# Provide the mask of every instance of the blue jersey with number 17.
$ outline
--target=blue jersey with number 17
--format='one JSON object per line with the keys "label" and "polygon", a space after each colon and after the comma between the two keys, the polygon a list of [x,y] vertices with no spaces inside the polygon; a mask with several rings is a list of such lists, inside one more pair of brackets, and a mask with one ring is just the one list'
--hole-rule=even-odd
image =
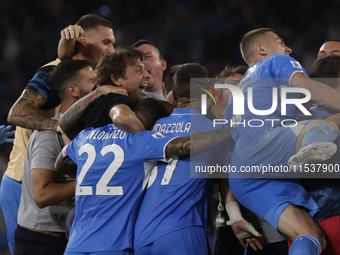
{"label": "blue jersey with number 17", "polygon": [[164,159],[166,145],[172,139],[161,134],[148,131],[143,131],[136,134],[129,134],[118,129],[111,124],[98,128],[89,128],[82,131],[66,148],[67,155],[78,165],[75,191],[76,211],[66,251],[71,252],[82,252],[119,251],[132,247],[133,231],[143,192],[144,167],[143,162],[154,159]]}
{"label": "blue jersey with number 17", "polygon": [[[190,164],[203,165],[214,165],[218,162],[221,166],[228,165],[230,160],[230,153],[227,146],[231,144],[226,143],[215,147],[208,151],[191,157],[181,157],[178,159],[174,159],[167,164],[163,163],[158,163],[151,173],[148,184],[135,227],[135,236],[134,249],[136,250],[171,232],[187,227],[194,226],[200,226],[206,230],[208,209],[207,201],[211,193],[214,180],[206,178],[191,178],[190,171]],[[181,136],[186,136],[192,133],[214,129],[212,121],[201,115],[195,109],[176,108],[170,116],[157,121],[153,130],[170,137]],[[233,149],[229,146],[229,150]]]}

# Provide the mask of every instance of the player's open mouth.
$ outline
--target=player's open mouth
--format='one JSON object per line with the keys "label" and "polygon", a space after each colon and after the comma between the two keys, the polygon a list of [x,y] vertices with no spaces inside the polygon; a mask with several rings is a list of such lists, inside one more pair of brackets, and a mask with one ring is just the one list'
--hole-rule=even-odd
{"label": "player's open mouth", "polygon": [[142,83],[139,87],[139,91],[142,95],[143,93],[143,95],[145,98],[147,94],[146,90],[145,90],[148,84],[149,83],[146,82]]}

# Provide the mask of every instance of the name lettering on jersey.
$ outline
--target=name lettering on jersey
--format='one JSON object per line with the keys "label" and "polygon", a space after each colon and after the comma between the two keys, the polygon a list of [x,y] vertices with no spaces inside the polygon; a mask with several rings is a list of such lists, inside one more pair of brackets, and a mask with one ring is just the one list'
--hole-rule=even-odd
{"label": "name lettering on jersey", "polygon": [[126,135],[126,132],[124,132],[118,129],[116,129],[111,132],[107,132],[98,130],[94,130],[89,133],[86,138],[87,139],[105,140],[110,139],[124,139]]}
{"label": "name lettering on jersey", "polygon": [[155,124],[153,131],[163,133],[188,133],[190,132],[191,124],[190,122],[184,123],[186,122],[180,122],[182,123],[177,123],[159,124]]}

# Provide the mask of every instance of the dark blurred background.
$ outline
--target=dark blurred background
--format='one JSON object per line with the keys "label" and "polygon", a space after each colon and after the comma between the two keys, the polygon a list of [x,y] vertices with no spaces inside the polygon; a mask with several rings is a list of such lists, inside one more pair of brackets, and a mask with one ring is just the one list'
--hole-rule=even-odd
{"label": "dark blurred background", "polygon": [[[326,39],[340,39],[340,0],[288,0],[284,1],[262,0],[156,0],[137,1],[133,0],[29,0],[2,0],[0,11],[0,124],[7,124],[7,115],[10,108],[25,87],[27,82],[34,74],[39,67],[57,57],[57,46],[60,36],[60,31],[69,24],[73,24],[83,15],[89,13],[98,14],[108,19],[113,23],[115,36],[117,40],[116,46],[123,44],[131,44],[142,38],[152,40],[159,45],[168,64],[168,70],[172,65],[188,62],[198,62],[207,67],[209,74],[213,76],[223,70],[225,65],[236,65],[243,64],[238,48],[238,44],[243,34],[254,28],[265,27],[271,27],[284,39],[286,44],[293,49],[292,57],[296,58],[308,71],[315,58],[319,48]],[[5,171],[11,144],[0,145],[0,174]],[[4,239],[3,234],[0,239]]]}
{"label": "dark blurred background", "polygon": [[235,65],[243,63],[238,48],[238,43],[243,34],[252,29],[260,27],[271,27],[284,39],[287,45],[293,49],[292,56],[301,62],[304,67],[308,70],[324,40],[331,38],[340,38],[340,20],[339,16],[340,1],[332,0],[291,0],[283,1],[261,0],[175,0],[161,1],[149,0],[139,1],[129,0],[125,1],[111,0],[75,0],[71,1],[63,0],[2,0],[0,12],[0,100],[1,104],[0,113],[0,123],[5,125],[8,111],[13,103],[21,93],[27,82],[39,67],[57,57],[57,46],[60,36],[60,30],[69,25],[74,23],[83,15],[89,13],[95,13],[105,17],[113,23],[115,35],[117,40],[116,46],[123,44],[130,44],[142,38],[151,40],[159,44],[169,67],[175,64],[187,62],[199,62],[207,67],[211,76],[221,71],[226,64]]}

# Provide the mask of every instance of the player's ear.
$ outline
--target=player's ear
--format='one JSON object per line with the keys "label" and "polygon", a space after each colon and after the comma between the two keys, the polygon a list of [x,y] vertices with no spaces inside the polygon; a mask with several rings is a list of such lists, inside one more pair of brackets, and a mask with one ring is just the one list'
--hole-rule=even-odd
{"label": "player's ear", "polygon": [[86,46],[87,45],[86,36],[87,35],[83,34],[79,37],[79,41],[78,39],[79,43],[80,43],[84,46]]}
{"label": "player's ear", "polygon": [[113,74],[111,74],[110,77],[110,79],[115,86],[122,86],[122,82],[123,78],[119,78]]}
{"label": "player's ear", "polygon": [[161,70],[164,71],[166,70],[167,66],[167,61],[164,59],[162,59],[161,62],[161,66],[162,66]]}
{"label": "player's ear", "polygon": [[255,52],[259,54],[260,55],[265,55],[267,54],[266,49],[264,46],[265,45],[260,44],[256,44],[258,45],[255,45]]}
{"label": "player's ear", "polygon": [[80,97],[80,92],[78,88],[79,87],[77,87],[74,85],[71,84],[67,86],[67,92],[74,98],[75,98],[79,99]]}

